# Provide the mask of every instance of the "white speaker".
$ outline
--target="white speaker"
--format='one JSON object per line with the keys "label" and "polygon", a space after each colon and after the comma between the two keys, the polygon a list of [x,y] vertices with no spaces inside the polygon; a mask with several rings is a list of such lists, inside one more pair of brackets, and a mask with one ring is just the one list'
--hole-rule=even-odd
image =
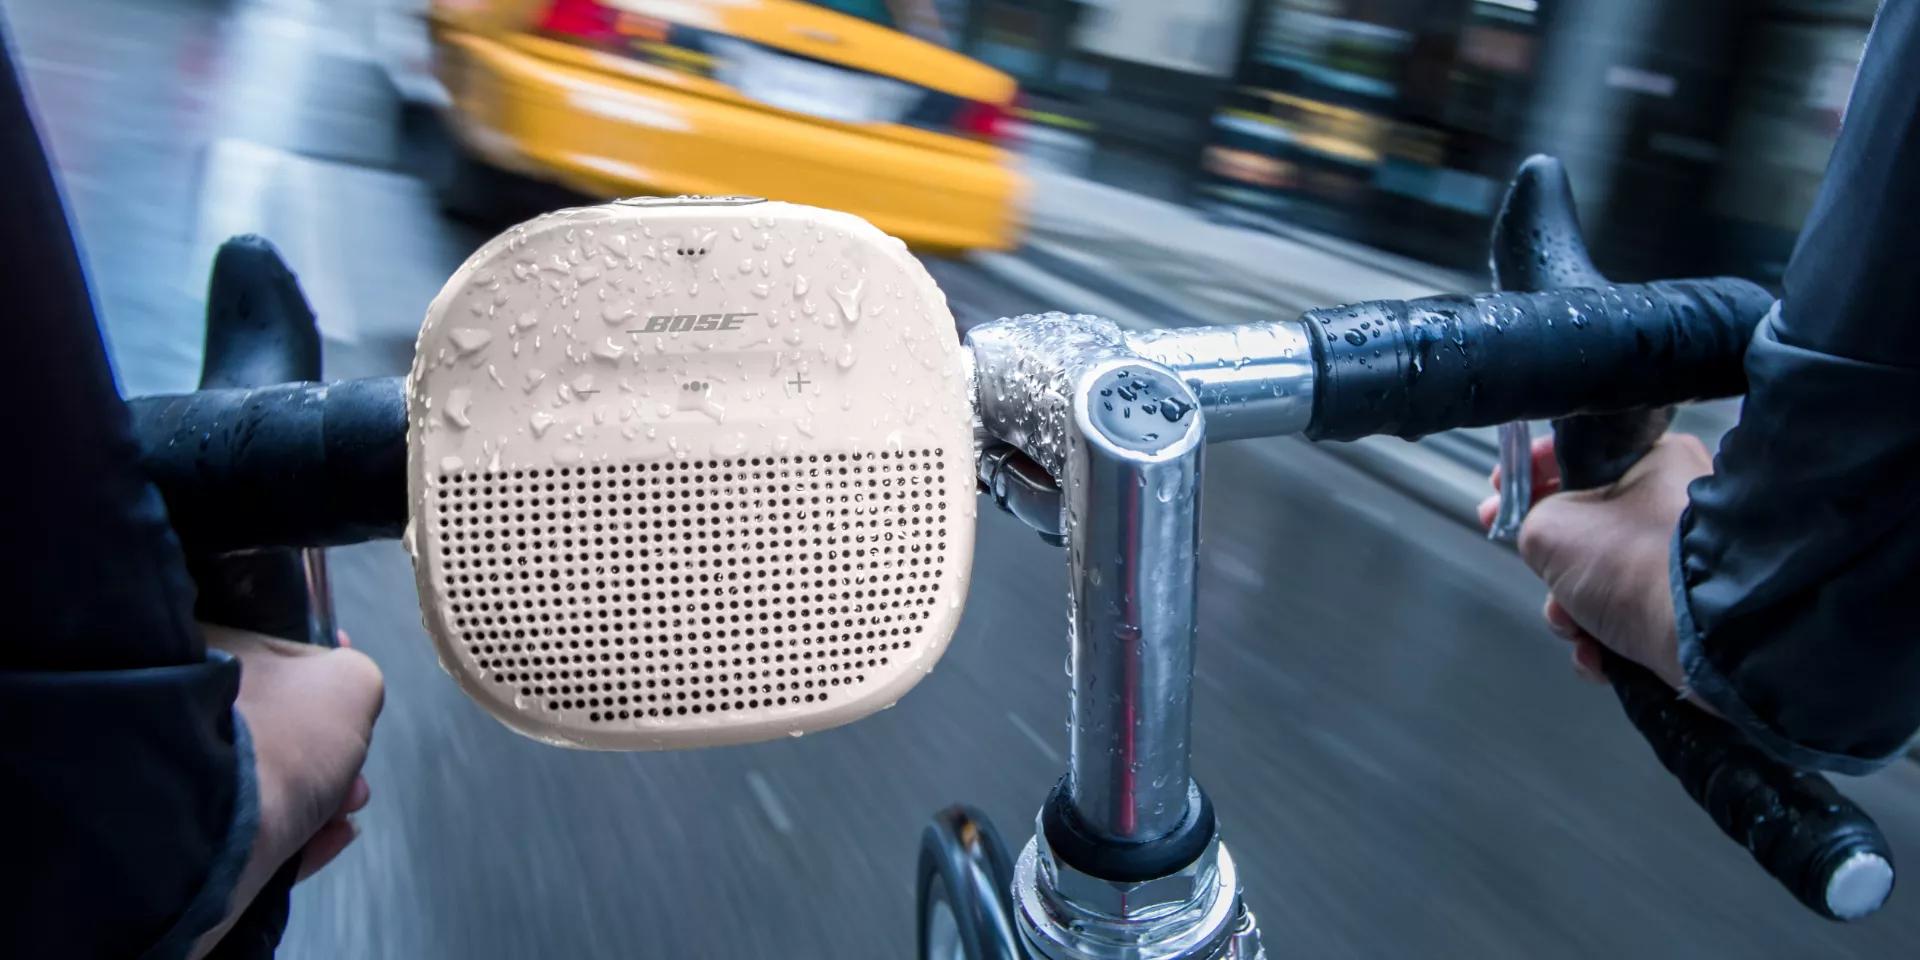
{"label": "white speaker", "polygon": [[425,623],[443,665],[471,697],[513,729],[546,742],[601,749],[665,749],[745,742],[836,727],[893,704],[935,665],[957,623],[967,589],[974,534],[974,456],[968,368],[942,292],[900,241],[845,213],[748,198],[633,199],[547,214],[492,239],[456,271],[426,312],[408,382],[410,549]]}

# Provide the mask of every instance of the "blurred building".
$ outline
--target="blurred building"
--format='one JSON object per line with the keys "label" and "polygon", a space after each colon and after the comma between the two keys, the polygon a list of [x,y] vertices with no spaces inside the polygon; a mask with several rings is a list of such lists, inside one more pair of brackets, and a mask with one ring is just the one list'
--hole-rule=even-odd
{"label": "blurred building", "polygon": [[1456,267],[1482,269],[1488,224],[1507,174],[1528,152],[1551,151],[1567,160],[1602,264],[1624,278],[1727,270],[1770,280],[1778,275],[1825,163],[1875,5],[1872,0],[1202,0],[1174,5],[1152,0],[977,0],[946,5],[961,48],[1021,79],[1036,152],[1101,179],[1202,204],[1226,216],[1279,227],[1303,226]]}

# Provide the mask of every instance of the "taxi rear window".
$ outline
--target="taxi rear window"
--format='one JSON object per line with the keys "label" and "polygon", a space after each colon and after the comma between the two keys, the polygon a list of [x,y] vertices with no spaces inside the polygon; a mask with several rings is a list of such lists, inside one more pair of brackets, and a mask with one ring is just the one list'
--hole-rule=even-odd
{"label": "taxi rear window", "polygon": [[811,0],[815,5],[882,25],[890,27],[894,26],[894,20],[885,0]]}

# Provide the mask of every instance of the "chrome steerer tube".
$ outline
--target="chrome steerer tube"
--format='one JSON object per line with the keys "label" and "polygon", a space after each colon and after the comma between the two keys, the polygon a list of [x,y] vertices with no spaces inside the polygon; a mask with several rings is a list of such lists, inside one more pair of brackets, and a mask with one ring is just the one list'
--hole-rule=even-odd
{"label": "chrome steerer tube", "polygon": [[1113,359],[1092,365],[1076,379],[1065,469],[1072,622],[1072,703],[1068,798],[1082,822],[1099,836],[1131,844],[1171,834],[1188,813],[1191,690],[1194,655],[1201,454],[1205,432],[1195,393],[1168,368],[1141,360]]}

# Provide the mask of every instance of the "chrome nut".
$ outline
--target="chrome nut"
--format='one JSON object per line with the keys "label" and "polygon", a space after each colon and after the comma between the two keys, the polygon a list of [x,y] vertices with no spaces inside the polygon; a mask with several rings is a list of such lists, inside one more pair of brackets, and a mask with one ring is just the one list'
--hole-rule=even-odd
{"label": "chrome nut", "polygon": [[1211,839],[1201,854],[1179,871],[1168,875],[1138,882],[1114,881],[1086,874],[1057,859],[1045,841],[1045,831],[1037,831],[1039,866],[1045,886],[1072,908],[1116,921],[1137,922],[1154,920],[1195,907],[1205,907],[1199,901],[1211,898],[1217,891],[1216,875],[1220,844],[1217,836]]}

